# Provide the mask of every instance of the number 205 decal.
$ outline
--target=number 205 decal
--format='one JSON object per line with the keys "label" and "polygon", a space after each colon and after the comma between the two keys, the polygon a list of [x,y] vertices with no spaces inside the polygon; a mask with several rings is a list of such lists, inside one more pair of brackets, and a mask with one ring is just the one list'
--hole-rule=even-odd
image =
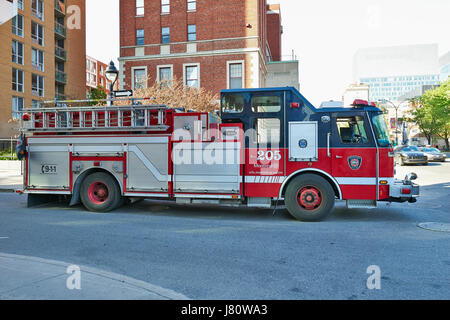
{"label": "number 205 decal", "polygon": [[259,152],[258,150],[258,155],[257,160],[260,161],[271,161],[273,160],[278,161],[282,159],[282,156],[280,151],[278,150],[273,151],[269,150],[270,151],[264,151],[260,150]]}

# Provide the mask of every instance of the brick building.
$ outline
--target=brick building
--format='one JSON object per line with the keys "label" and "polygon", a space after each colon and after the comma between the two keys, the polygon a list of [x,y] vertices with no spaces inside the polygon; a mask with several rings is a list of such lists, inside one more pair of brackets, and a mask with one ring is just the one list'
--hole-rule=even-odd
{"label": "brick building", "polygon": [[[86,96],[88,96],[89,92],[94,89],[101,87],[106,94],[110,94],[110,87],[111,83],[106,77],[105,72],[108,66],[109,65],[105,63],[87,55],[86,56]],[[117,80],[114,86],[114,90],[118,90],[119,85],[119,81]]]}
{"label": "brick building", "polygon": [[169,80],[175,77],[183,81],[186,86],[201,87],[218,94],[221,89],[232,88],[249,88],[264,87],[266,83],[268,61],[281,60],[281,21],[279,5],[267,5],[266,0],[230,0],[226,1],[206,0],[120,0],[120,83],[121,89],[133,89],[140,86],[151,86],[155,81]]}
{"label": "brick building", "polygon": [[[18,111],[44,100],[63,99],[69,97],[83,96],[85,88],[85,77],[83,67],[85,56],[85,0],[56,0],[52,1],[36,0],[20,0],[13,2],[17,7],[17,14],[11,19],[0,25],[0,41],[2,45],[0,52],[0,99],[2,103],[0,107],[0,139],[17,135],[17,124],[11,121],[19,116]],[[77,23],[77,27],[68,27],[66,23],[69,17]]]}

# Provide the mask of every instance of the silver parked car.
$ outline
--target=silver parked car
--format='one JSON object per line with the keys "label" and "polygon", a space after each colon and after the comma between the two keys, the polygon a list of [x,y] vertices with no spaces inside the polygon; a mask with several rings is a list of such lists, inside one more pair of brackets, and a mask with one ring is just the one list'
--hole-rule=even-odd
{"label": "silver parked car", "polygon": [[445,162],[446,160],[446,155],[439,150],[435,148],[429,147],[422,147],[418,149],[423,152],[427,157],[429,162]]}
{"label": "silver parked car", "polygon": [[420,151],[418,147],[410,145],[403,145],[405,146],[400,146],[395,149],[394,151],[396,163],[401,165],[401,166],[409,164],[417,164],[428,165],[428,157],[421,151]]}

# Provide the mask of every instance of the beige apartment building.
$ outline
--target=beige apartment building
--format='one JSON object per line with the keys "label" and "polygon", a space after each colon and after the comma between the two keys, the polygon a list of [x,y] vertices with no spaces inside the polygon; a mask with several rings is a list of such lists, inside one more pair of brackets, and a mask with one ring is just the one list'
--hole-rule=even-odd
{"label": "beige apartment building", "polygon": [[20,116],[17,112],[45,100],[81,98],[85,97],[85,59],[86,55],[85,18],[85,0],[17,0],[17,15],[10,20],[0,25],[0,102],[0,138],[7,138],[17,135],[17,121],[13,121]]}

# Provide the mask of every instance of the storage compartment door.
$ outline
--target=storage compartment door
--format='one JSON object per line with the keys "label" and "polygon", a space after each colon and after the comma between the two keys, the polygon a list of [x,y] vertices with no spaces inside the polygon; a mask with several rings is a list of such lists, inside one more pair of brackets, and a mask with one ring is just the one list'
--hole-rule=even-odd
{"label": "storage compartment door", "polygon": [[289,161],[318,161],[318,127],[317,122],[289,122]]}

